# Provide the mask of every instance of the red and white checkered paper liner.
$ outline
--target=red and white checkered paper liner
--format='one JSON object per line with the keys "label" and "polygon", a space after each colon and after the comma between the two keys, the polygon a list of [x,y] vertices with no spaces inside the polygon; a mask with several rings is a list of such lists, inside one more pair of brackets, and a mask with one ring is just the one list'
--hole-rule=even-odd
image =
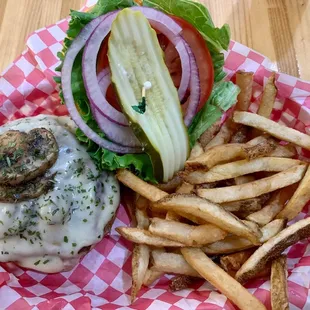
{"label": "red and white checkered paper liner", "polygon": [[[18,310],[39,309],[142,309],[154,310],[201,309],[235,309],[232,303],[206,282],[199,282],[189,289],[174,293],[168,291],[168,277],[163,277],[151,287],[142,289],[136,302],[130,306],[129,298],[131,283],[131,253],[132,245],[117,234],[114,227],[129,225],[130,219],[121,205],[110,235],[100,242],[72,271],[50,275],[22,269],[12,264],[0,264],[0,309]],[[61,50],[62,44],[68,24],[68,20],[62,20],[53,25],[38,30],[29,36],[26,50],[0,76],[0,124],[19,118],[41,114],[66,115],[66,108],[60,104],[56,85],[52,78],[55,74],[54,68],[58,65],[57,52]],[[284,74],[277,74],[278,97],[273,114],[273,119],[310,135],[310,83]],[[310,251],[309,240],[305,240],[287,250],[289,274],[288,280],[290,309],[310,309]],[[226,69],[229,79],[233,79],[236,71],[242,69],[255,72],[255,78],[252,111],[256,111],[263,89],[263,85],[275,67],[266,57],[236,42],[231,42],[226,58]],[[246,288],[270,308],[270,283],[266,279],[249,282]],[[310,158],[310,151],[299,150],[302,157]],[[97,0],[89,0],[85,7],[90,7]],[[308,206],[298,218],[308,215]]]}

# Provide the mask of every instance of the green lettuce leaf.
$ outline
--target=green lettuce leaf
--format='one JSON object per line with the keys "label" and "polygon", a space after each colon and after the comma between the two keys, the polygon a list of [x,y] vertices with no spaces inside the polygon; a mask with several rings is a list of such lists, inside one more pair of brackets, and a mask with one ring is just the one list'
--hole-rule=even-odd
{"label": "green lettuce leaf", "polygon": [[209,99],[203,108],[195,117],[189,129],[190,143],[192,147],[205,130],[206,130],[219,119],[222,117],[223,111],[227,111],[236,101],[238,95],[240,91],[239,87],[231,82],[222,82],[215,84]]}
{"label": "green lettuce leaf", "polygon": [[213,62],[215,74],[215,82],[221,81],[226,76],[223,70],[224,62],[224,56],[222,52],[223,50],[227,50],[230,42],[230,27],[226,24],[220,28],[215,27],[208,10],[203,4],[187,0],[143,0],[143,6],[151,7],[162,11],[168,14],[171,14],[183,18],[194,26],[201,34],[205,40],[210,51]]}

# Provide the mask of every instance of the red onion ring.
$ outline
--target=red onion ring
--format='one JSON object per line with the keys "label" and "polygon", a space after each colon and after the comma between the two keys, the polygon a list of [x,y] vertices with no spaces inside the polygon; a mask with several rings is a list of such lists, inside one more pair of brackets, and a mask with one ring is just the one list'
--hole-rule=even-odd
{"label": "red onion ring", "polygon": [[[111,25],[118,12],[114,12],[110,14],[111,24],[106,23],[102,23],[96,28],[87,42],[83,54],[83,58],[82,62],[84,83],[88,98],[93,105],[107,118],[113,122],[123,126],[127,126],[128,122],[124,115],[112,107],[107,101],[100,90],[96,74],[96,61],[102,42],[111,30]],[[175,21],[165,14],[154,9],[143,7],[134,7],[133,10],[140,11],[146,16],[153,27],[157,29],[171,41],[175,46],[180,55],[182,67],[182,77],[178,95],[183,99],[190,82],[190,60],[184,41],[180,35],[182,29]]]}
{"label": "red onion ring", "polygon": [[185,41],[185,45],[188,53],[190,57],[191,64],[191,68],[190,93],[189,102],[184,119],[185,126],[189,126],[191,123],[196,114],[200,101],[200,96],[201,92],[200,85],[199,73],[198,68],[195,57],[191,49],[187,43]]}
{"label": "red onion ring", "polygon": [[109,141],[101,137],[90,128],[84,121],[80,115],[75,105],[72,91],[71,82],[71,75],[74,62],[78,54],[84,46],[86,42],[99,24],[102,23],[107,25],[111,25],[111,23],[117,13],[107,14],[108,15],[101,16],[95,19],[85,26],[83,29],[73,42],[67,51],[63,64],[61,73],[62,75],[62,89],[65,102],[69,113],[73,120],[79,128],[83,131],[86,136],[97,144],[101,147],[117,153],[125,154],[130,153],[141,153],[141,148],[124,147],[117,144]]}
{"label": "red onion ring", "polygon": [[[141,147],[141,144],[135,135],[130,127],[121,126],[111,121],[102,114],[95,106],[91,104],[91,110],[94,117],[99,127],[111,141],[123,146],[134,147]],[[98,76],[99,85],[102,92],[105,97],[107,90],[111,83],[110,75],[110,71],[108,68],[101,71]]]}

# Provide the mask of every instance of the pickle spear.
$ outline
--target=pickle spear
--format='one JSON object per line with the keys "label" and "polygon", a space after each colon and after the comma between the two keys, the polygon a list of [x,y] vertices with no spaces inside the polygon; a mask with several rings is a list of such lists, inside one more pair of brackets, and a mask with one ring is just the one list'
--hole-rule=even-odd
{"label": "pickle spear", "polygon": [[177,92],[163,58],[163,53],[158,41],[156,33],[151,27],[147,19],[141,12],[137,12],[130,9],[123,9],[113,23],[109,40],[108,53],[109,62],[112,75],[112,81],[119,97],[122,109],[145,151],[151,158],[155,175],[158,181],[165,182],[172,178],[175,173],[183,168],[189,153],[189,141],[186,127],[184,123],[180,103]]}

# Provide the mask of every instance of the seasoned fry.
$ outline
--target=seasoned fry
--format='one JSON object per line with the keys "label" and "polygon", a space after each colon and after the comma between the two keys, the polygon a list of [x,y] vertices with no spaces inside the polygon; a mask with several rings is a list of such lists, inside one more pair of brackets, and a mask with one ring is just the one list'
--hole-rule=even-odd
{"label": "seasoned fry", "polygon": [[307,135],[296,130],[279,124],[262,116],[251,113],[245,112],[235,112],[233,118],[235,122],[249,126],[258,129],[271,135],[281,140],[289,142],[304,148],[310,150],[310,136]]}
{"label": "seasoned fry", "polygon": [[204,150],[200,143],[198,142],[196,142],[196,143],[191,151],[190,155],[189,160],[193,159],[203,154]]}
{"label": "seasoned fry", "polygon": [[160,271],[157,271],[151,268],[146,271],[145,277],[143,281],[143,285],[145,286],[149,286],[163,275],[164,274]]}
{"label": "seasoned fry", "polygon": [[182,179],[177,175],[175,175],[169,182],[161,184],[158,184],[157,187],[161,190],[168,193],[173,193],[181,184],[182,183]]}
{"label": "seasoned fry", "polygon": [[168,195],[167,193],[161,190],[156,187],[145,182],[139,178],[129,171],[124,169],[119,169],[117,172],[116,176],[119,181],[139,194],[151,201],[156,201]]}
{"label": "seasoned fry", "polygon": [[188,246],[199,246],[204,245],[218,241],[224,239],[228,233],[215,226],[211,224],[208,224],[197,226],[190,225],[173,221],[169,221],[156,218],[152,218],[149,230],[152,234],[172,240],[177,241],[183,243]]}
{"label": "seasoned fry", "polygon": [[239,87],[241,91],[240,92],[237,99],[237,103],[235,109],[239,111],[247,111],[249,108],[251,102],[253,83],[253,75],[255,75],[251,72],[238,71],[236,75],[236,83]]}
{"label": "seasoned fry", "polygon": [[289,221],[296,217],[302,210],[303,208],[310,199],[310,167],[308,167],[308,169],[305,175],[305,176],[300,183],[300,184],[294,194],[285,207],[277,216],[277,218],[287,218]]}
{"label": "seasoned fry", "polygon": [[235,185],[240,185],[245,184],[250,182],[255,181],[255,177],[250,175],[246,175],[244,176],[235,177],[234,179],[235,183]]}
{"label": "seasoned fry", "polygon": [[207,199],[216,203],[222,203],[239,200],[242,200],[260,196],[260,195],[271,192],[298,182],[301,180],[304,175],[307,165],[305,164],[301,164],[274,175],[256,181],[241,185],[237,185],[228,187],[211,189],[198,189],[197,194],[201,197]]}
{"label": "seasoned fry", "polygon": [[289,310],[288,290],[287,279],[287,271],[286,256],[282,255],[276,259],[272,262],[271,275],[271,302],[273,310]]}
{"label": "seasoned fry", "polygon": [[191,184],[200,184],[214,182],[229,179],[240,176],[262,171],[271,172],[278,172],[286,170],[302,163],[301,161],[287,158],[263,157],[265,158],[258,158],[250,161],[246,160],[243,160],[225,164],[216,166],[212,168],[208,171],[194,171],[185,176],[184,179],[187,182]]}
{"label": "seasoned fry", "polygon": [[206,152],[208,150],[216,146],[222,145],[229,142],[233,134],[232,125],[232,121],[228,119],[222,126],[220,130],[214,138],[204,147],[204,151]]}
{"label": "seasoned fry", "polygon": [[174,274],[181,274],[196,277],[201,277],[186,261],[181,254],[169,253],[157,252],[156,250],[152,252],[153,264],[152,269],[163,272],[163,273]]}
{"label": "seasoned fry", "polygon": [[166,210],[171,210],[171,209],[177,213],[180,211],[185,213],[189,213],[201,218],[206,221],[210,223],[215,225],[224,230],[243,237],[248,239],[255,244],[259,244],[259,236],[255,235],[253,231],[230,213],[225,211],[224,209],[217,205],[213,203],[206,200],[200,198],[194,195],[189,195],[173,194],[155,203],[156,207],[162,208]]}
{"label": "seasoned fry", "polygon": [[255,309],[257,310],[262,309],[266,309],[264,305],[254,296],[248,292],[245,288],[229,275],[221,268],[217,265],[209,258],[198,248],[182,248],[181,251],[186,261],[202,276],[214,286],[222,293],[226,296],[242,310]]}
{"label": "seasoned fry", "polygon": [[251,159],[265,156],[275,150],[277,146],[276,145],[273,139],[267,138],[262,136],[252,140],[245,144],[226,144],[217,146],[212,148],[205,153],[198,157],[192,160],[188,160],[185,165],[186,170],[192,170],[205,168],[210,169],[215,166],[219,164],[223,164],[237,159]]}
{"label": "seasoned fry", "polygon": [[264,269],[267,262],[272,260],[277,257],[288,247],[297,242],[310,236],[310,217],[293,224],[282,231],[277,235],[274,238],[270,239],[255,251],[253,255],[251,256],[236,274],[236,278],[239,282],[243,283],[249,280],[259,272]]}
{"label": "seasoned fry", "polygon": [[197,278],[189,276],[183,275],[178,275],[173,278],[170,283],[169,286],[170,291],[175,292],[175,291],[179,291],[185,289],[187,289],[190,285],[196,281],[197,281]]}
{"label": "seasoned fry", "polygon": [[271,198],[266,205],[262,209],[247,216],[247,219],[257,223],[258,224],[262,226],[265,225],[274,219],[279,212],[283,209],[285,204],[288,200],[294,193],[297,188],[298,184],[294,184],[290,186],[282,189],[274,193]]}
{"label": "seasoned fry", "polygon": [[[254,247],[254,246],[249,240],[232,235],[225,238],[225,239],[203,247],[203,251],[207,254],[213,255],[233,253],[239,251],[240,251]],[[260,242],[263,243],[275,236],[283,230],[286,224],[286,220],[275,220],[261,228],[262,236],[260,239]]]}
{"label": "seasoned fry", "polygon": [[131,300],[132,304],[136,298],[137,294],[141,288],[148,267],[149,261],[150,251],[148,245],[139,244],[134,246],[134,248],[132,258],[132,279]]}
{"label": "seasoned fry", "polygon": [[203,149],[209,142],[210,142],[219,131],[221,126],[221,122],[220,120],[216,122],[209,128],[203,133],[199,139],[199,141]]}
{"label": "seasoned fry", "polygon": [[152,235],[149,231],[141,229],[128,227],[118,227],[117,226],[116,231],[126,239],[132,242],[140,244],[144,244],[156,247],[180,247],[185,246],[184,244],[177,242],[164,238]]}

